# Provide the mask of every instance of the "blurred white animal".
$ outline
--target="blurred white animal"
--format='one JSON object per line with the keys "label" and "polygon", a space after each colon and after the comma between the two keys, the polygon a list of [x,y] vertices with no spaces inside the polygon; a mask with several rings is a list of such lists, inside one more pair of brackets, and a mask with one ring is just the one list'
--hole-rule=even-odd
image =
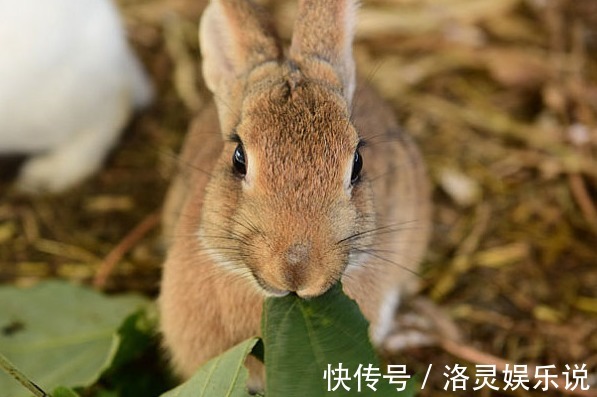
{"label": "blurred white animal", "polygon": [[128,45],[117,10],[110,0],[0,0],[0,154],[16,153],[33,154],[21,170],[17,184],[20,189],[31,192],[60,192],[72,186],[97,171],[128,121],[133,111],[149,104],[153,97],[152,87],[144,71]]}

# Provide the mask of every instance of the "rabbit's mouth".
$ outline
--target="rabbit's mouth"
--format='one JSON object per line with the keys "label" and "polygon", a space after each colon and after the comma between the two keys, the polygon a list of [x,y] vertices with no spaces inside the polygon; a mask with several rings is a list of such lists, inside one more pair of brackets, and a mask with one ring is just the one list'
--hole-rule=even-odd
{"label": "rabbit's mouth", "polygon": [[256,274],[252,272],[254,280],[266,297],[283,297],[291,293],[293,293],[304,299],[310,299],[323,294],[334,284],[335,280],[328,282],[324,282],[320,284],[302,287],[299,289],[283,289],[274,287]]}
{"label": "rabbit's mouth", "polygon": [[253,277],[258,285],[267,297],[283,297],[289,294],[290,292],[291,291],[276,288],[272,287],[269,285],[263,280],[252,272],[253,276]]}
{"label": "rabbit's mouth", "polygon": [[289,294],[290,292],[291,291],[284,290],[280,290],[268,287],[262,287],[266,294],[267,295],[273,297],[283,297]]}
{"label": "rabbit's mouth", "polygon": [[333,279],[328,282],[321,280],[321,282],[314,285],[302,286],[298,289],[286,288],[277,288],[273,286],[257,274],[251,272],[256,283],[262,292],[267,297],[283,297],[292,293],[297,295],[301,298],[306,299],[314,298],[323,294],[337,281]]}

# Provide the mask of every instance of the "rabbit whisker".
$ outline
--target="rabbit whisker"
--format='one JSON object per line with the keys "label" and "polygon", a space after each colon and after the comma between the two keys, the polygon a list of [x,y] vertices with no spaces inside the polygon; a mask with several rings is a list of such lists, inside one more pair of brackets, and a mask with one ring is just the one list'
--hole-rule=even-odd
{"label": "rabbit whisker", "polygon": [[423,275],[420,273],[407,267],[404,265],[386,258],[382,256],[377,254],[371,250],[367,250],[353,249],[356,251],[363,254],[371,256],[386,263],[388,263],[395,266],[422,279]]}
{"label": "rabbit whisker", "polygon": [[417,222],[417,220],[412,220],[394,224],[386,225],[363,231],[355,233],[336,242],[339,245],[351,242],[358,239],[367,237],[372,234],[376,236],[386,233],[392,233],[407,230],[405,227],[406,225]]}

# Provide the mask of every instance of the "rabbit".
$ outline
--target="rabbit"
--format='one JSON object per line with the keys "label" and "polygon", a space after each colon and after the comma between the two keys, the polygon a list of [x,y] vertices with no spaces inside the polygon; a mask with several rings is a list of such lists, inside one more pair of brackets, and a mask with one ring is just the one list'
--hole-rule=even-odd
{"label": "rabbit", "polygon": [[416,270],[426,248],[430,226],[430,198],[426,169],[415,143],[399,128],[392,111],[365,81],[356,76],[352,51],[357,5],[354,0],[301,0],[289,50],[285,52],[266,11],[250,0],[211,0],[199,23],[204,79],[215,100],[193,122],[180,157],[180,172],[171,186],[164,207],[164,235],[169,237],[158,303],[163,341],[176,372],[187,378],[201,365],[239,342],[259,334],[263,299],[294,293],[305,300],[323,294],[340,279],[347,295],[354,299],[369,322],[372,342],[379,346],[391,330],[396,309],[402,296],[416,292],[418,281]]}
{"label": "rabbit", "polygon": [[155,95],[150,80],[129,46],[117,11],[110,0],[0,0],[0,155],[23,154],[31,156],[21,168],[16,187],[23,191],[57,193],[67,189],[96,172],[115,143],[134,110],[147,107]]}

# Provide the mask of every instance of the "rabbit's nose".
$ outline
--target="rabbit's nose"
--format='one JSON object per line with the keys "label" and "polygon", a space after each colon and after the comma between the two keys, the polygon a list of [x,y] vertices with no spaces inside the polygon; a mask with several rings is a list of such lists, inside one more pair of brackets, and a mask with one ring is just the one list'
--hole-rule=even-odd
{"label": "rabbit's nose", "polygon": [[301,287],[305,279],[305,273],[311,254],[310,244],[300,243],[294,243],[285,252],[285,258],[286,265],[284,271],[284,278],[287,285],[291,291],[295,291]]}
{"label": "rabbit's nose", "polygon": [[286,254],[286,261],[290,266],[300,265],[308,261],[310,254],[310,244],[301,243],[297,243],[292,245],[287,249]]}

